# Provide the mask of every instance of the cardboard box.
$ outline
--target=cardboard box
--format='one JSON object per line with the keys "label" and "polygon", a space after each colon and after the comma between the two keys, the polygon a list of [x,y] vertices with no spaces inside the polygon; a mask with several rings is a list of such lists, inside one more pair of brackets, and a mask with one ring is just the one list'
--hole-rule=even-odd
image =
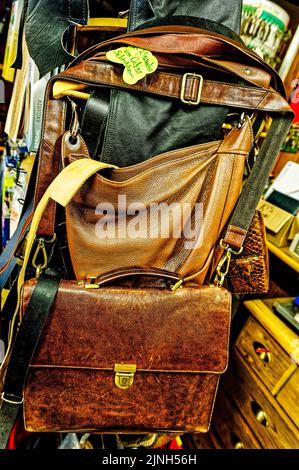
{"label": "cardboard box", "polygon": [[265,225],[267,230],[267,239],[275,245],[281,247],[289,246],[290,240],[294,237],[295,233],[299,231],[299,227],[296,228],[299,218],[277,207],[265,200],[261,200],[259,203],[258,208],[261,212],[264,218]]}

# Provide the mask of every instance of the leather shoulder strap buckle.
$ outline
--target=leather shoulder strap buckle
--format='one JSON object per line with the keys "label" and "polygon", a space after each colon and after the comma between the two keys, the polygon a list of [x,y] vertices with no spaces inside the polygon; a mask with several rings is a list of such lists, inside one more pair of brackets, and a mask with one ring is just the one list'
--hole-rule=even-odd
{"label": "leather shoulder strap buckle", "polygon": [[9,403],[9,404],[20,405],[23,403],[23,397],[19,397],[12,394],[10,394],[3,392],[1,395],[2,402],[3,401]]}
{"label": "leather shoulder strap buckle", "polygon": [[188,72],[183,75],[181,88],[180,99],[184,104],[193,105],[197,106],[200,103],[203,83],[203,77],[198,74]]}

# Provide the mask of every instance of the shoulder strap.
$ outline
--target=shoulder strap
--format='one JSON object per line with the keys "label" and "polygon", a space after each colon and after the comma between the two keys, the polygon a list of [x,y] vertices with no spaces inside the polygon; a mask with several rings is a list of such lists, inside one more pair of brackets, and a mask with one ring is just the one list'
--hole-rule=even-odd
{"label": "shoulder strap", "polygon": [[[17,415],[18,407],[22,402],[22,391],[30,361],[58,288],[58,281],[40,280],[38,289],[33,296],[29,309],[24,317],[14,347],[10,336],[7,352],[0,369],[1,380],[6,375],[4,391],[2,395],[2,404],[0,414],[0,448],[5,448],[10,430]],[[33,217],[28,235],[22,268],[19,275],[17,289],[17,304],[10,329],[13,333],[15,322],[19,314],[21,290],[25,279],[26,270],[39,222],[48,203],[52,199],[65,207],[82,185],[94,174],[104,168],[115,168],[115,166],[96,161],[91,159],[84,158],[71,163],[65,168],[61,172],[51,184],[39,203]]]}
{"label": "shoulder strap", "polygon": [[88,61],[83,64],[79,64],[54,77],[49,84],[53,85],[53,92],[54,96],[60,96],[55,94],[55,81],[64,80],[72,82],[78,81],[87,86],[102,86],[124,90],[151,94],[180,100],[191,105],[206,104],[228,106],[244,109],[250,109],[271,112],[281,112],[289,110],[288,104],[283,96],[274,90],[261,87],[244,86],[212,80],[204,80],[201,75],[189,72],[182,74],[164,71],[157,71],[151,76],[130,85],[124,82],[122,75],[123,70],[113,64],[102,61]]}
{"label": "shoulder strap", "polygon": [[[18,407],[22,402],[22,391],[28,368],[38,340],[56,294],[58,287],[58,281],[40,280],[38,289],[32,297],[32,302],[21,324],[14,347],[11,333],[6,354],[0,369],[0,377],[3,381],[4,375],[6,375],[4,391],[2,395],[2,404],[0,414],[0,448],[5,448],[10,430],[16,417]],[[51,199],[65,207],[83,184],[94,174],[104,168],[114,168],[116,166],[86,158],[84,158],[73,162],[63,169],[51,184],[40,201],[35,211],[28,234],[23,264],[19,275],[17,289],[17,303],[11,326],[11,332],[13,332],[15,323],[19,313],[21,292],[25,278],[26,270],[39,222],[47,205]],[[68,138],[67,133],[64,138]]]}
{"label": "shoulder strap", "polygon": [[263,192],[275,160],[280,150],[292,123],[294,116],[292,112],[288,112],[283,115],[279,114],[272,114],[272,123],[270,128],[261,147],[256,161],[240,196],[232,216],[226,233],[223,239],[224,243],[236,250],[241,249],[255,211]]}
{"label": "shoulder strap", "polygon": [[[65,207],[80,188],[93,174],[105,168],[116,168],[115,166],[87,158],[82,158],[71,163],[63,169],[50,185],[40,201],[35,211],[28,234],[23,264],[19,274],[17,288],[17,299],[16,306],[11,325],[11,332],[14,332],[14,326],[19,313],[21,292],[25,279],[26,271],[38,226],[46,207],[51,199]],[[12,333],[9,339],[9,345],[3,362],[0,368],[0,378],[4,375],[12,345]],[[68,138],[66,134],[63,138]],[[81,140],[80,136],[76,137]]]}
{"label": "shoulder strap", "polygon": [[6,448],[10,433],[16,418],[19,408],[23,401],[23,390],[29,366],[43,329],[44,325],[51,310],[59,285],[59,280],[41,278],[34,289],[25,315],[18,332],[10,358],[9,364],[7,369],[4,390],[1,397],[2,401],[0,412],[0,449]]}
{"label": "shoulder strap", "polygon": [[[192,27],[176,25],[164,25],[166,26],[153,27],[124,34],[108,40],[94,46],[81,53],[69,66],[69,69],[80,63],[95,59],[98,54],[109,49],[112,46],[116,48],[124,44],[135,45],[150,50],[154,53],[173,53],[178,54],[180,48],[183,54],[191,54],[195,57],[208,56],[212,58],[215,54],[220,57],[230,57],[241,63],[248,65],[253,64],[262,71],[267,71],[271,76],[273,80],[273,87],[283,95],[285,93],[283,84],[279,74],[253,51],[241,43],[217,33],[210,31]],[[176,47],[169,49],[168,41],[165,42],[165,35],[171,35]],[[205,44],[205,49],[202,48],[202,44]]]}

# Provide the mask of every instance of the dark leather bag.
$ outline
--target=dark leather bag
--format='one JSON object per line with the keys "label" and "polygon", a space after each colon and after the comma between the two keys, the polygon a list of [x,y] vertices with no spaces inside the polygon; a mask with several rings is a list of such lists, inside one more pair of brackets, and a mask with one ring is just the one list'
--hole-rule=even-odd
{"label": "dark leather bag", "polygon": [[[145,96],[118,90],[112,90],[105,125],[105,132],[101,149],[101,159],[119,166],[126,166],[146,159],[164,152],[190,145],[221,139],[221,127],[229,110],[229,106],[188,107],[182,107],[180,103],[176,103],[157,96]],[[183,1],[175,0],[132,0],[130,4],[128,32],[138,29],[144,29],[156,26],[174,25],[191,26],[207,30],[221,34],[240,42],[238,35],[241,21],[241,0],[234,0],[228,3],[217,0],[208,1],[202,0],[187,0]],[[124,155],[123,148],[129,149],[128,153]],[[133,144],[137,139],[138,145]]]}
{"label": "dark leather bag", "polygon": [[[227,368],[231,297],[225,289],[205,286],[201,288],[185,287],[174,292],[167,288],[120,286],[120,280],[142,275],[143,281],[148,277],[163,278],[171,285],[180,279],[172,273],[134,269],[110,273],[96,279],[90,290],[85,284],[72,281],[62,281],[31,362],[24,390],[24,417],[26,429],[33,432],[54,431],[148,432],[155,431],[169,431],[206,432],[209,428],[219,377]],[[24,285],[21,309],[25,312],[36,283],[34,279]]]}
{"label": "dark leather bag", "polygon": [[186,0],[182,1],[178,0],[131,0],[130,5],[128,31],[132,31],[141,27],[145,27],[145,23],[155,20],[164,20],[168,17],[183,16],[193,19],[207,19],[217,22],[219,26],[223,25],[229,28],[237,34],[239,34],[241,19],[242,0],[232,0],[229,2],[221,2],[218,0],[211,0],[207,2],[206,0]]}

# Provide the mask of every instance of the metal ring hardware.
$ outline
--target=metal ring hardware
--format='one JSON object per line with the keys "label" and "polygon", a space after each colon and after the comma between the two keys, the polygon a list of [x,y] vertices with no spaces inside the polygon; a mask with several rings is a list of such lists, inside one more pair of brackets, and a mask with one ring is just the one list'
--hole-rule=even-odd
{"label": "metal ring hardware", "polygon": [[4,391],[1,395],[2,402],[3,401],[7,403],[17,405],[21,405],[23,402],[23,397],[18,397],[14,395],[6,394],[10,397],[15,397],[13,398],[7,398],[5,393]]}

